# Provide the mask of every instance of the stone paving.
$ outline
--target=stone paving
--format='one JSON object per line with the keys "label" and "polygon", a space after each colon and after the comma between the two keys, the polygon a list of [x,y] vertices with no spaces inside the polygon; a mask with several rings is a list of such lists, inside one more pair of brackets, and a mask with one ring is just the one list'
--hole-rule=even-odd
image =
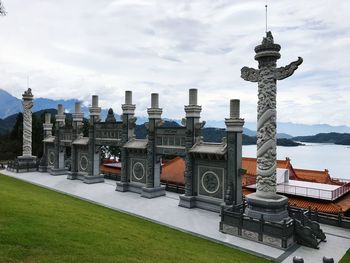
{"label": "stone paving", "polygon": [[220,219],[217,213],[207,211],[195,208],[193,209],[187,209],[178,206],[179,200],[179,195],[168,191],[165,196],[152,199],[141,198],[138,194],[128,192],[124,193],[115,191],[115,181],[106,180],[104,183],[94,184],[85,184],[81,181],[77,180],[67,180],[65,175],[59,176],[53,176],[47,173],[30,172],[28,173],[15,173],[0,169],[0,173],[47,188],[98,204],[116,210],[124,212],[140,217],[195,235],[208,239],[252,253],[281,262],[292,262],[293,255],[303,257],[305,262],[322,262],[323,256],[330,256],[334,258],[335,262],[338,262],[350,247],[350,230],[324,225],[322,227],[327,236],[327,243],[321,243],[319,250],[296,245],[291,249],[286,251],[255,242],[218,232]]}

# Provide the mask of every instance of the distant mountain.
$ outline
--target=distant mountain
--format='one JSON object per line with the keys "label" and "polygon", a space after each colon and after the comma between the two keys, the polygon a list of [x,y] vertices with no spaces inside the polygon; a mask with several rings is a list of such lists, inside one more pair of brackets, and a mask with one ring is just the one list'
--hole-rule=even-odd
{"label": "distant mountain", "polygon": [[[277,139],[285,138],[290,139],[294,136],[300,136],[315,135],[321,133],[328,133],[332,132],[343,133],[350,133],[350,127],[344,125],[342,126],[333,126],[326,124],[309,125],[303,124],[298,124],[287,122],[277,122]],[[2,119],[22,111],[22,104],[21,99],[15,97],[4,90],[0,89],[0,119]],[[33,112],[50,108],[57,108],[57,104],[63,104],[65,108],[66,112],[74,113],[74,105],[77,99],[61,100],[55,100],[43,98],[35,98]],[[246,122],[244,126],[244,134],[251,136],[256,136],[256,122]],[[208,120],[205,127],[225,128],[224,121]],[[147,116],[137,116],[137,124],[141,125],[148,120]],[[81,109],[85,116],[88,117],[89,113],[87,106],[82,105]],[[101,114],[101,118],[104,119],[107,115],[108,109],[102,109]],[[5,124],[0,120],[0,132],[4,132],[3,128]],[[175,121],[180,124],[181,120],[175,120],[165,119],[169,121]],[[115,114],[118,120],[120,120],[120,115]]]}
{"label": "distant mountain", "polygon": [[13,96],[4,90],[0,89],[0,118],[3,119],[15,113],[20,112],[22,108],[22,104],[21,100]]}
{"label": "distant mountain", "polygon": [[[0,119],[4,119],[7,117],[22,111],[22,100],[13,96],[9,93],[4,90],[0,89]],[[66,113],[70,113],[74,112],[75,106],[75,102],[79,100],[75,99],[63,100],[55,100],[43,98],[35,98],[34,96],[34,101],[33,112],[36,112],[42,110],[51,108],[56,109],[58,104],[62,104],[64,106]],[[81,105],[81,111],[84,113],[85,117],[89,116],[89,110],[87,106]],[[101,109],[101,118],[105,118],[107,115],[108,109]],[[115,115],[119,118],[119,115]]]}
{"label": "distant mountain", "polygon": [[304,142],[319,143],[331,143],[343,145],[350,145],[350,134],[348,133],[322,133],[311,136],[303,136],[293,137],[293,140],[298,141]]}
{"label": "distant mountain", "polygon": [[[287,122],[278,122],[277,125],[277,130],[278,134],[282,134],[285,133],[285,134],[293,136],[293,137],[298,136],[304,136],[315,135],[321,133],[329,133],[333,132],[340,133],[350,133],[350,127],[344,125],[340,126],[334,126],[326,124],[317,124],[313,125],[303,124],[299,124]],[[256,123],[252,122],[247,122],[246,124],[245,122],[245,127],[252,130],[256,130]]]}

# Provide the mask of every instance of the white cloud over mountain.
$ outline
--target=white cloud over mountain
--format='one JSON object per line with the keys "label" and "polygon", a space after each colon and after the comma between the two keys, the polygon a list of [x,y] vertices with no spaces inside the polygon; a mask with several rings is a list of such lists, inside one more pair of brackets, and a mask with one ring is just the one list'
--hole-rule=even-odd
{"label": "white cloud over mountain", "polygon": [[[36,97],[61,98],[76,98],[88,101],[92,94],[98,94],[103,107],[112,107],[119,113],[125,90],[133,90],[138,115],[146,115],[145,109],[150,105],[150,92],[159,92],[165,117],[180,119],[184,114],[183,107],[188,101],[188,88],[199,88],[199,101],[203,108],[203,119],[222,119],[228,116],[229,98],[241,98],[242,116],[248,121],[254,121],[256,117],[257,85],[243,81],[240,77],[240,69],[244,66],[258,67],[254,57],[254,47],[261,42],[265,30],[264,1],[200,0],[121,0],[117,1],[67,0],[3,0],[8,15],[0,18],[0,87],[19,97],[27,85],[27,76]],[[269,2],[268,24],[276,42],[282,46],[279,66],[283,66],[300,56],[304,58],[304,62],[292,77],[278,83],[278,121],[312,124],[321,123],[349,125],[350,98],[350,24],[346,22],[350,11],[350,1],[333,1],[319,0],[301,1],[282,0]]]}

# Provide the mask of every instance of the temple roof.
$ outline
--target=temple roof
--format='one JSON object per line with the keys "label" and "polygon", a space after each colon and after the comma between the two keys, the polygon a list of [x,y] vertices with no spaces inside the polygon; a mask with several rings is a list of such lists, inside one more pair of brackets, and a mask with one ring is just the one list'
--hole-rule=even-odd
{"label": "temple roof", "polygon": [[43,142],[49,143],[53,143],[55,139],[55,136],[51,136],[49,137],[45,137],[47,138],[43,139]]}
{"label": "temple roof", "polygon": [[215,143],[201,142],[197,142],[190,150],[189,152],[192,153],[214,154],[217,155],[224,155],[226,152],[227,143]]}
{"label": "temple roof", "polygon": [[89,138],[87,137],[80,137],[82,138],[78,138],[72,142],[72,144],[77,145],[87,145],[89,142]]}
{"label": "temple roof", "polygon": [[125,148],[134,149],[145,149],[147,148],[148,140],[146,139],[132,139],[128,141],[124,146]]}

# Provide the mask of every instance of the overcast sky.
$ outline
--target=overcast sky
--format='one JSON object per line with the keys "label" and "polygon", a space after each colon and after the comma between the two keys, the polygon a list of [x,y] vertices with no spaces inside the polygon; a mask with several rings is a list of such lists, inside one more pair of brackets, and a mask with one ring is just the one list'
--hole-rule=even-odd
{"label": "overcast sky", "polygon": [[[246,82],[240,78],[240,70],[243,66],[258,67],[254,58],[254,47],[260,43],[265,33],[265,1],[231,0],[76,0],[2,0],[8,14],[0,19],[0,87],[19,97],[27,85],[27,78],[35,96],[57,99],[77,98],[89,102],[91,94],[99,94],[102,108],[112,107],[119,114],[125,90],[133,90],[138,115],[146,116],[145,110],[150,104],[150,92],[160,92],[160,106],[164,109],[163,117],[178,118],[184,117],[183,106],[188,103],[188,88],[199,88],[199,102],[203,107],[202,118],[208,120],[221,120],[228,116],[230,98],[241,98],[241,115],[248,121],[256,120],[257,84]],[[310,124],[325,123],[336,125],[350,125],[350,1],[340,0],[279,0],[269,2],[268,27],[273,33],[275,41],[280,44],[282,57],[278,62],[278,66],[284,66],[300,56],[304,58],[304,62],[293,76],[278,83],[278,121]]]}

